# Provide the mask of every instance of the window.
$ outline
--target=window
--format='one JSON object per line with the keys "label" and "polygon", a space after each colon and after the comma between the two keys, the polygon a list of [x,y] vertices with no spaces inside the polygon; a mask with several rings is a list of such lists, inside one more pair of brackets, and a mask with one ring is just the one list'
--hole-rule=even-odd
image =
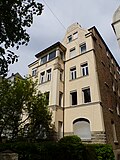
{"label": "window", "polygon": [[116,72],[114,72],[114,78],[117,79]]}
{"label": "window", "polygon": [[118,143],[117,137],[115,124],[114,121],[111,121],[113,133],[114,143]]}
{"label": "window", "polygon": [[112,87],[114,93],[115,91],[115,84],[116,83],[112,82]]}
{"label": "window", "polygon": [[45,55],[45,56],[41,58],[41,64],[43,64],[47,62],[47,55]]}
{"label": "window", "polygon": [[117,111],[117,113],[120,117],[120,107],[118,103],[116,109]]}
{"label": "window", "polygon": [[76,135],[82,139],[83,140],[88,140],[89,139],[90,141],[91,137],[90,124],[90,123],[88,119],[82,118],[80,118],[73,121],[73,129],[74,135]]}
{"label": "window", "polygon": [[59,92],[59,106],[63,106],[62,105],[63,93],[61,92]]}
{"label": "window", "polygon": [[60,71],[60,80],[63,81],[63,71]]}
{"label": "window", "polygon": [[73,33],[73,39],[77,39],[78,37],[78,32],[74,32],[76,33]]}
{"label": "window", "polygon": [[58,139],[62,138],[62,127],[63,123],[60,121],[58,121]]}
{"label": "window", "polygon": [[117,90],[118,93],[119,98],[120,96],[120,89],[118,87],[118,92]]}
{"label": "window", "polygon": [[50,81],[51,79],[51,69],[50,69],[48,70],[47,71],[47,76],[46,79],[47,77],[46,81]]}
{"label": "window", "polygon": [[55,58],[56,56],[56,51],[52,51],[54,52],[49,53],[49,60],[51,60]]}
{"label": "window", "polygon": [[88,75],[88,63],[83,64],[81,66],[82,76],[84,76]]}
{"label": "window", "polygon": [[80,52],[82,53],[86,52],[86,43],[85,43],[81,45],[80,46]]}
{"label": "window", "polygon": [[49,105],[49,98],[50,92],[45,92],[46,99],[47,101],[47,105]]}
{"label": "window", "polygon": [[111,63],[114,64],[114,61],[112,57],[111,59]]}
{"label": "window", "polygon": [[85,88],[87,89],[82,89],[83,95],[83,102],[86,103],[91,102],[91,101],[90,88]]}
{"label": "window", "polygon": [[54,51],[46,55],[41,58],[41,64],[43,64],[55,58],[56,56],[56,51]]}
{"label": "window", "polygon": [[64,59],[64,53],[60,51],[60,56],[63,61]]}
{"label": "window", "polygon": [[69,54],[70,58],[72,58],[76,56],[76,52],[75,48],[71,48],[73,49],[70,49],[70,56]]}
{"label": "window", "polygon": [[70,93],[70,97],[71,95],[70,99],[71,97],[71,105],[77,105],[77,91],[74,91]]}
{"label": "window", "polygon": [[72,35],[71,35],[67,37],[69,43],[70,42],[72,41]]}
{"label": "window", "polygon": [[40,83],[46,82],[45,81],[45,72],[42,72],[40,75]]}
{"label": "window", "polygon": [[76,79],[76,67],[74,67],[70,69],[70,78],[71,80]]}
{"label": "window", "polygon": [[33,69],[32,70],[32,76],[36,76],[37,72],[37,69],[35,68]]}

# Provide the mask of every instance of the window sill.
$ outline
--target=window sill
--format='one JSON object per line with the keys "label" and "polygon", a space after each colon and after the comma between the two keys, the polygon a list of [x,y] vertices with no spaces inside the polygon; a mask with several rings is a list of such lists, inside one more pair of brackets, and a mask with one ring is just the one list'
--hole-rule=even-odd
{"label": "window sill", "polygon": [[119,140],[114,140],[114,144],[119,144],[118,141]]}
{"label": "window sill", "polygon": [[70,79],[69,81],[73,81],[79,79],[84,78],[89,76],[89,74],[87,75],[81,76],[74,79]]}
{"label": "window sill", "polygon": [[51,80],[47,81],[44,82],[38,84],[41,85],[42,85],[51,81]]}

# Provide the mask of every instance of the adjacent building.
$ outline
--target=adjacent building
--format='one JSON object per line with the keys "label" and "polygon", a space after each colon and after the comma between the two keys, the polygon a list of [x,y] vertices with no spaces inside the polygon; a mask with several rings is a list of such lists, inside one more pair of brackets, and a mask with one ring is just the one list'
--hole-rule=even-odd
{"label": "adjacent building", "polygon": [[67,29],[66,33],[62,42],[58,42],[54,44],[35,55],[37,60],[29,65],[29,74],[33,79],[38,81],[38,88],[41,92],[46,93],[47,97],[49,100],[49,106],[52,113],[52,119],[59,139],[63,136],[70,135],[74,134],[79,136],[84,143],[105,143],[112,144],[116,157],[116,159],[119,158],[120,152],[120,68],[118,64],[98,31],[95,26],[89,29],[85,29],[81,27],[78,23],[74,23]]}
{"label": "adjacent building", "polygon": [[113,16],[113,21],[112,26],[114,31],[116,35],[119,46],[120,48],[120,5],[115,12]]}

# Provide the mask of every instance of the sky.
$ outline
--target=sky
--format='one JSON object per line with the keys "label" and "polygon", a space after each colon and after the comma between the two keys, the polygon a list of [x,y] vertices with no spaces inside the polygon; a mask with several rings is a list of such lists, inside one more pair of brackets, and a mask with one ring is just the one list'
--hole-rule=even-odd
{"label": "sky", "polygon": [[39,52],[43,50],[53,44],[59,41],[61,42],[63,39],[67,29],[70,25],[76,22],[77,22],[84,28],[88,29],[94,26],[96,27],[114,56],[120,66],[120,49],[117,42],[114,32],[111,25],[112,21],[112,18],[115,11],[119,6],[120,4],[120,0],[83,0],[85,1],[79,0],[39,0],[37,1],[41,3],[44,5],[44,9],[41,15],[39,16],[34,17],[34,22],[31,28],[28,28],[27,31],[29,33],[30,37],[30,41],[28,45],[29,46],[21,46],[19,50],[15,52],[17,53],[15,54],[19,55],[19,61],[10,66],[8,76],[9,76],[13,73],[19,72],[22,76],[27,76],[28,70],[28,65],[34,61],[36,60],[35,55]]}

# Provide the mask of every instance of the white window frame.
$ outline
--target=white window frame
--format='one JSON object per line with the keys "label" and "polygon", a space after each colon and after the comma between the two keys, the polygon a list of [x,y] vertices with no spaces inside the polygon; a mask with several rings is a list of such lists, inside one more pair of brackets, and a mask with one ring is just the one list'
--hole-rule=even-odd
{"label": "white window frame", "polygon": [[45,81],[45,71],[44,71],[40,73],[40,83],[44,83]]}
{"label": "white window frame", "polygon": [[50,81],[51,79],[51,69],[48,69],[46,72],[46,81]]}
{"label": "white window frame", "polygon": [[71,68],[70,69],[70,80],[73,80],[77,78],[76,71],[76,66]]}
{"label": "white window frame", "polygon": [[89,75],[88,67],[88,63],[87,62],[82,64],[81,65],[81,72],[82,76],[85,76]]}
{"label": "white window frame", "polygon": [[36,76],[37,72],[37,68],[33,68],[35,69],[32,69],[32,76]]}

